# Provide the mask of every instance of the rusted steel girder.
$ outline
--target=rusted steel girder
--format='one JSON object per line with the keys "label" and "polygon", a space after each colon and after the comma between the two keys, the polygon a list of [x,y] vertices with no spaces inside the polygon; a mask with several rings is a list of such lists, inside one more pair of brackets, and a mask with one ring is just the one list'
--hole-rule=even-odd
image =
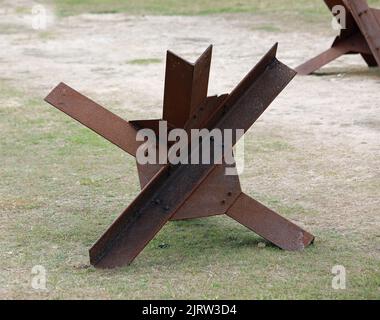
{"label": "rusted steel girder", "polygon": [[[225,175],[225,164],[216,164],[217,155],[213,155],[214,161],[209,164],[196,164],[163,165],[157,164],[137,165],[142,190],[138,196],[113,223],[97,241],[90,250],[90,263],[99,268],[111,268],[130,264],[161,228],[170,220],[187,219],[226,214],[282,249],[289,250],[301,250],[313,242],[314,236],[264,206],[242,192],[238,175]],[[183,128],[188,131],[196,128],[244,130],[246,132],[297,73],[276,59],[277,43],[248,74],[230,94],[208,97],[207,91],[212,50],[211,45],[193,65],[168,51],[165,84],[163,121],[169,121],[169,130],[175,128]],[[64,84],[60,84],[47,96],[46,101],[134,156],[138,147],[144,142],[136,142],[136,135],[139,129],[150,128],[157,133],[160,120],[149,120],[125,121]],[[237,142],[234,135],[233,144]],[[211,152],[215,149],[211,146]]]}
{"label": "rusted steel girder", "polygon": [[333,11],[334,6],[339,5],[343,6],[346,11],[346,29],[342,29],[339,36],[337,36],[333,43],[331,48],[296,68],[297,73],[301,75],[307,75],[312,73],[327,64],[345,54],[360,54],[369,67],[375,67],[380,65],[380,9],[370,8],[366,0],[324,0],[331,11]]}

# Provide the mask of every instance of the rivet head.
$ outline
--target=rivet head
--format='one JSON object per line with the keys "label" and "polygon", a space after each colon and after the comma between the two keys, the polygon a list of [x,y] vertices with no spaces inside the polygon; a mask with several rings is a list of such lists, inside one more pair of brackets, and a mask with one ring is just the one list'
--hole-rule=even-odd
{"label": "rivet head", "polygon": [[226,202],[226,200],[224,199],[220,202],[224,205]]}
{"label": "rivet head", "polygon": [[169,206],[165,206],[164,209],[165,211],[169,211],[170,207],[169,209]]}
{"label": "rivet head", "polygon": [[227,192],[228,196],[232,196],[232,192],[228,192],[228,194]]}

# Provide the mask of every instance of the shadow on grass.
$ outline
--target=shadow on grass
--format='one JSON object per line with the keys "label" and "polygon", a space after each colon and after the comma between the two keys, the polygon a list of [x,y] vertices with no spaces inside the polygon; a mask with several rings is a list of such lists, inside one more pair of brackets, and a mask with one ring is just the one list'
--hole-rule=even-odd
{"label": "shadow on grass", "polygon": [[364,67],[362,68],[327,68],[322,71],[315,72],[311,74],[311,75],[319,77],[336,76],[354,76],[361,77],[365,76],[374,77],[380,77],[380,68],[374,67],[376,68],[370,68]]}
{"label": "shadow on grass", "polygon": [[210,264],[220,263],[235,260],[238,255],[254,254],[259,250],[265,250],[269,252],[280,250],[251,231],[225,216],[218,216],[209,218],[181,221],[174,221],[167,224],[163,229],[149,244],[134,263],[139,267],[143,264],[149,266],[159,265],[160,266],[168,266],[173,265],[187,267],[191,265],[199,267],[204,267]]}

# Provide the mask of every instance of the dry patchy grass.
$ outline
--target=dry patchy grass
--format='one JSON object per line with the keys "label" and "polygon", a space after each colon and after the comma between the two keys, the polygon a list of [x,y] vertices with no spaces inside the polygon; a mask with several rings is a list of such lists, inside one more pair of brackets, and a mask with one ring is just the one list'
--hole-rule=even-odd
{"label": "dry patchy grass", "polygon": [[[270,197],[255,193],[253,187],[245,183],[247,191],[294,221],[307,221],[308,228],[318,236],[315,245],[300,253],[284,252],[267,243],[265,247],[258,246],[263,240],[226,217],[216,217],[193,221],[169,223],[148,246],[131,266],[111,271],[99,271],[89,266],[87,249],[138,192],[134,161],[129,157],[91,132],[48,106],[38,97],[28,98],[30,92],[18,91],[1,81],[0,100],[0,126],[2,137],[0,144],[1,166],[0,194],[1,230],[2,245],[0,249],[1,287],[0,298],[43,298],[56,299],[79,298],[117,298],[139,299],[143,298],[220,299],[316,298],[333,299],[347,298],[378,299],[380,285],[378,248],[374,242],[379,236],[377,229],[365,233],[359,231],[340,232],[322,221],[324,214],[318,207],[312,208],[291,204],[274,191]],[[256,160],[254,173],[248,169],[243,180],[248,181],[263,176],[270,180],[282,169],[275,159],[283,158],[294,162],[294,147],[278,135],[259,130],[255,139],[248,137],[248,148],[252,148]],[[39,293],[30,289],[31,269],[36,264],[45,266],[48,273],[48,291]],[[344,264],[348,273],[348,288],[342,292],[331,289],[331,267],[336,264]],[[301,156],[297,161],[302,165],[305,160]],[[272,168],[270,174],[265,170],[268,165]],[[303,150],[296,150],[299,155]]]}

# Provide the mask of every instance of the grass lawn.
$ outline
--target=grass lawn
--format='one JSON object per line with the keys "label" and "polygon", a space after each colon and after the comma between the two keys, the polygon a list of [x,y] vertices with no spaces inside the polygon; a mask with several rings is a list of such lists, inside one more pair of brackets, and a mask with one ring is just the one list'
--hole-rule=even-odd
{"label": "grass lawn", "polygon": [[[163,299],[380,299],[380,287],[379,230],[372,224],[367,231],[349,227],[342,231],[333,227],[326,217],[334,218],[336,211],[327,213],[323,211],[323,196],[312,210],[273,192],[261,194],[248,181],[281,174],[282,167],[276,161],[281,158],[284,163],[296,163],[300,170],[310,170],[308,161],[312,158],[322,162],[324,155],[333,151],[321,148],[305,156],[305,150],[297,149],[278,135],[261,129],[246,138],[250,167],[242,180],[246,192],[298,224],[307,223],[307,229],[317,236],[315,244],[302,252],[285,252],[269,244],[253,233],[226,217],[213,217],[206,219],[168,223],[131,266],[109,271],[97,270],[89,265],[88,249],[105,229],[140,192],[134,159],[43,102],[43,97],[32,93],[25,83],[18,89],[8,81],[0,78],[0,240],[0,298],[31,298],[68,299],[72,298]],[[60,17],[85,13],[115,13],[167,15],[200,15],[226,13],[288,14],[305,15],[311,19],[330,18],[322,0],[205,0],[182,1],[168,0],[154,1],[44,0],[55,6]],[[38,292],[30,288],[31,271],[34,265],[43,265],[47,271],[47,291]],[[333,290],[331,284],[333,276],[331,270],[334,265],[344,265],[347,271],[347,290]],[[329,180],[331,190],[339,190],[342,186],[338,168],[329,177],[323,176],[326,169],[315,165],[315,175]],[[373,195],[378,193],[380,186],[378,181],[370,180],[365,186],[348,181],[346,187]],[[143,67],[164,62],[154,58],[127,60],[131,67]],[[268,24],[267,29],[276,32],[272,26]],[[380,6],[380,0],[370,1]],[[321,190],[324,196],[330,190]]]}
{"label": "grass lawn", "polygon": [[[365,235],[353,231],[345,234],[333,231],[322,224],[314,226],[313,231],[317,236],[316,244],[301,253],[284,252],[268,244],[262,248],[263,240],[225,216],[168,224],[148,246],[131,266],[112,271],[99,271],[89,266],[87,249],[138,192],[138,183],[133,159],[91,132],[43,103],[39,97],[28,98],[28,93],[16,90],[2,81],[0,93],[0,125],[2,136],[0,143],[1,167],[0,198],[2,243],[0,254],[1,282],[7,284],[0,292],[0,296],[15,298],[49,298],[53,299],[76,298],[211,298],[277,299],[282,298],[366,298],[375,299],[379,297],[379,261],[373,256],[375,247],[368,248],[366,243],[375,241],[373,233]],[[269,138],[260,134],[254,139],[248,138],[247,145],[258,162],[271,163],[273,158],[284,157],[290,160],[294,157],[294,149],[279,138]],[[320,213],[295,205],[289,205],[276,198],[257,194],[248,187],[248,192],[287,217],[298,221],[322,219]],[[30,288],[31,268],[35,265],[43,265],[47,270],[49,291],[37,293]],[[336,264],[342,264],[349,270],[347,290],[338,291],[331,288],[331,267]],[[254,169],[257,174],[265,168],[265,164]],[[251,174],[247,179],[255,179]]]}
{"label": "grass lawn", "polygon": [[[48,3],[54,5],[58,11],[58,15],[74,15],[84,13],[117,13],[122,12],[130,14],[145,14],[168,15],[201,15],[227,13],[273,13],[286,14],[293,13],[300,15],[309,16],[309,18],[323,16],[326,12],[326,7],[322,0],[223,0],[127,0],[43,0],[42,2]],[[380,0],[368,0],[371,5],[380,5]]]}

